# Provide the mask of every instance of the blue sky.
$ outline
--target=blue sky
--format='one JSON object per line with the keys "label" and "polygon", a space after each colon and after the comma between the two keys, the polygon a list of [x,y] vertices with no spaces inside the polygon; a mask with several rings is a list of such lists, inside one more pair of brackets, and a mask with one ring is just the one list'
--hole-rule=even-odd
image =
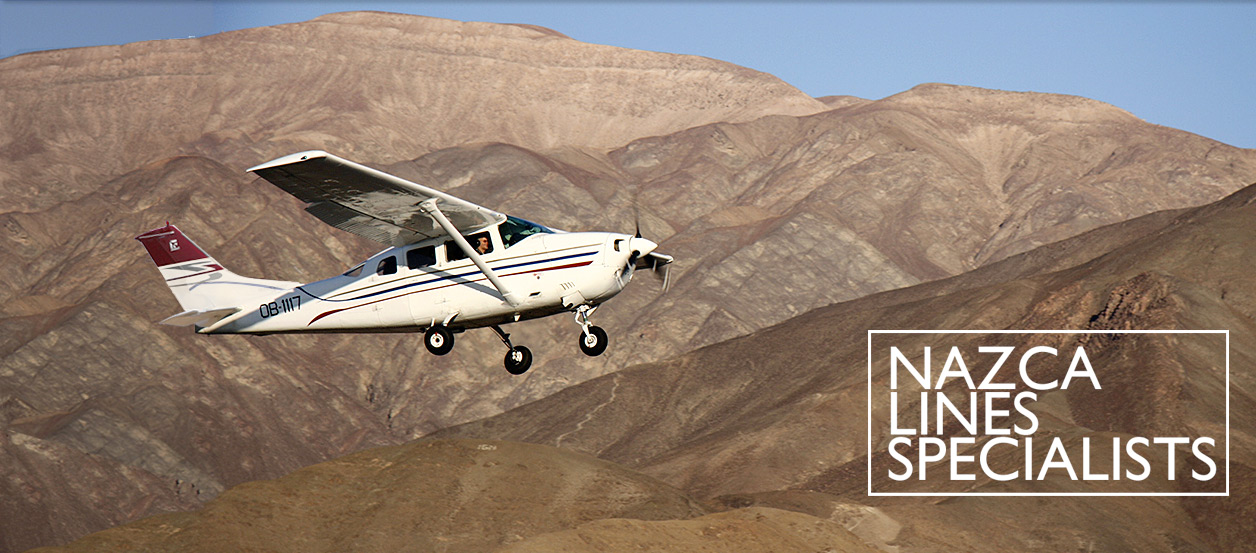
{"label": "blue sky", "polygon": [[771,73],[811,95],[852,95],[876,100],[928,81],[1000,89],[1074,94],[1111,103],[1153,123],[1179,128],[1241,147],[1256,147],[1256,2],[1190,3],[1162,2],[831,2],[763,3],[754,1],[673,3],[649,0],[616,3],[554,2],[385,2],[196,0],[64,1],[0,0],[0,57],[35,50],[207,35],[227,30],[307,20],[325,13],[363,9],[410,13],[461,20],[535,24],[555,29],[581,41],[640,49],[707,56]]}

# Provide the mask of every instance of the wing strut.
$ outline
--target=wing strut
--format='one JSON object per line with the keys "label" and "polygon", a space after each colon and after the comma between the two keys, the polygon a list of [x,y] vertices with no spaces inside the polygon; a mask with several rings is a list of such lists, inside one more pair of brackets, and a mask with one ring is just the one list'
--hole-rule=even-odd
{"label": "wing strut", "polygon": [[420,210],[424,213],[431,216],[444,230],[458,246],[473,262],[512,307],[518,307],[520,303],[515,295],[505,287],[496,274],[484,261],[481,257],[436,205],[436,198],[431,198],[419,203]]}

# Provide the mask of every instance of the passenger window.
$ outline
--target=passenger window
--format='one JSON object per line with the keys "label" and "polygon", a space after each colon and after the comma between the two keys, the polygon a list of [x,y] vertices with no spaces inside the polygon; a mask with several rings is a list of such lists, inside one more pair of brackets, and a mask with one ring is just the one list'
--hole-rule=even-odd
{"label": "passenger window", "polygon": [[397,262],[395,256],[390,256],[380,261],[376,271],[377,275],[389,275],[397,273]]}
{"label": "passenger window", "polygon": [[[467,236],[466,239],[474,250],[481,255],[487,254],[493,252],[493,245],[489,232],[482,232],[476,234]],[[454,261],[468,258],[467,256],[458,245],[451,241],[446,243],[446,254],[449,261]]]}
{"label": "passenger window", "polygon": [[435,265],[436,261],[435,254],[435,246],[427,246],[410,249],[406,254],[407,266],[411,269],[418,269],[424,267]]}

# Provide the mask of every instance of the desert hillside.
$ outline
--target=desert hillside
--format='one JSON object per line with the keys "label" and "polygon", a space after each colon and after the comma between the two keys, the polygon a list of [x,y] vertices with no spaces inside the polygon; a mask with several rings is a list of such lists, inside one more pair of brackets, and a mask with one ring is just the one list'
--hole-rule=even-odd
{"label": "desert hillside", "polygon": [[576,144],[608,149],[639,137],[665,134],[714,121],[744,121],[771,114],[805,115],[823,110],[825,106],[772,76],[708,58],[639,51],[582,43],[540,27],[461,22],[398,14],[357,12],[328,15],[308,22],[242,30],[198,38],[29,53],[0,61],[0,158],[4,158],[0,204],[24,211],[37,210],[90,192],[102,183],[148,164],[180,155],[209,157],[237,170],[317,144],[352,159],[375,162],[407,160],[437,149],[480,141],[500,141],[534,149]]}
{"label": "desert hillside", "polygon": [[63,548],[39,549],[46,552],[115,550],[179,552],[244,551],[299,552],[362,552],[601,551],[647,548],[652,551],[813,551],[838,544],[843,552],[868,553],[874,551],[840,525],[805,514],[770,508],[749,508],[716,513],[668,485],[612,463],[567,450],[529,444],[474,440],[447,440],[378,448],[308,467],[272,481],[251,483],[234,487],[199,511],[158,516],[92,535]]}
{"label": "desert hillside", "polygon": [[[982,268],[988,284],[1085,256],[1090,248],[1032,249],[1106,224],[1214,201],[1256,179],[1256,152],[1145,123],[1116,107],[1083,98],[929,84],[880,100],[808,97],[774,77],[715,60],[583,44],[550,30],[375,13],[347,13],[299,23],[191,39],[33,53],[0,61],[0,286],[0,551],[53,544],[148,515],[194,508],[237,483],[270,478],[364,448],[399,444],[444,427],[498,414],[586,380],[759,331],[817,308]],[[134,236],[170,220],[236,273],[264,278],[309,281],[338,273],[381,247],[318,222],[292,197],[242,171],[279,155],[307,149],[327,150],[512,214],[570,230],[640,230],[677,258],[668,294],[646,276],[598,312],[594,319],[611,333],[605,356],[586,358],[576,348],[577,327],[566,316],[514,325],[509,331],[537,355],[532,372],[513,378],[500,368],[504,348],[490,332],[468,331],[450,356],[433,358],[415,335],[205,336],[155,323],[180,310]],[[1013,270],[1002,264],[1030,249],[1031,261]]]}
{"label": "desert hillside", "polygon": [[[858,506],[892,522],[891,543],[902,550],[1055,551],[1088,544],[1105,551],[1250,551],[1254,530],[1245,521],[1256,498],[1250,479],[1256,464],[1256,398],[1252,394],[1256,307],[1251,271],[1255,252],[1256,188],[1256,184],[1205,207],[1153,215],[1100,229],[963,275],[821,308],[767,329],[663,362],[634,367],[574,387],[495,417],[443,431],[435,435],[521,440],[586,451],[658,477],[697,497],[733,506],[770,506],[835,517]],[[1104,334],[1058,338],[1061,349],[1084,341],[1106,385],[1103,389],[1053,390],[1040,399],[1038,412],[1048,436],[1059,436],[1076,446],[1081,436],[1222,435],[1229,408],[1230,497],[1173,497],[986,498],[880,498],[867,496],[868,329],[989,329],[1229,329],[1229,394],[1227,402],[1223,337],[1160,339],[1154,336]],[[1088,492],[1121,489],[1108,482],[1067,482],[1049,487],[1032,482],[1000,482],[980,477],[970,483],[952,483],[949,492]],[[1140,487],[1132,491],[1215,492],[1224,489],[1224,481],[1196,482],[1183,476],[1168,489]],[[915,491],[911,482],[895,483],[878,471],[872,486],[881,491]],[[931,344],[929,335],[898,337],[905,351]],[[888,379],[883,363],[874,363],[872,390],[884,390]],[[907,421],[920,412],[918,400],[899,406]],[[891,438],[881,429],[871,435],[877,450]],[[892,466],[888,455],[879,452],[871,461],[873,467]],[[1221,466],[1225,457],[1219,444],[1213,461]],[[1014,468],[1018,460],[996,460]]]}

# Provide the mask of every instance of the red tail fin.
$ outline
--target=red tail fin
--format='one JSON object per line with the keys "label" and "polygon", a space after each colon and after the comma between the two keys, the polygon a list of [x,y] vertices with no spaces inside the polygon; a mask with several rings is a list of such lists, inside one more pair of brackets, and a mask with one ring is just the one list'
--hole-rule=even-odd
{"label": "red tail fin", "polygon": [[209,256],[193,242],[184,236],[182,232],[168,222],[166,226],[146,232],[136,237],[144,246],[158,267],[164,267],[169,265],[208,258]]}
{"label": "red tail fin", "polygon": [[[144,246],[157,266],[168,287],[185,311],[196,311],[196,317],[208,314],[225,315],[224,309],[239,306],[247,300],[260,296],[273,297],[295,288],[300,284],[294,282],[266,280],[241,277],[226,269],[174,226],[168,223],[163,227],[149,231],[136,237]],[[204,318],[187,318],[184,312],[176,321],[187,324],[206,324]]]}

